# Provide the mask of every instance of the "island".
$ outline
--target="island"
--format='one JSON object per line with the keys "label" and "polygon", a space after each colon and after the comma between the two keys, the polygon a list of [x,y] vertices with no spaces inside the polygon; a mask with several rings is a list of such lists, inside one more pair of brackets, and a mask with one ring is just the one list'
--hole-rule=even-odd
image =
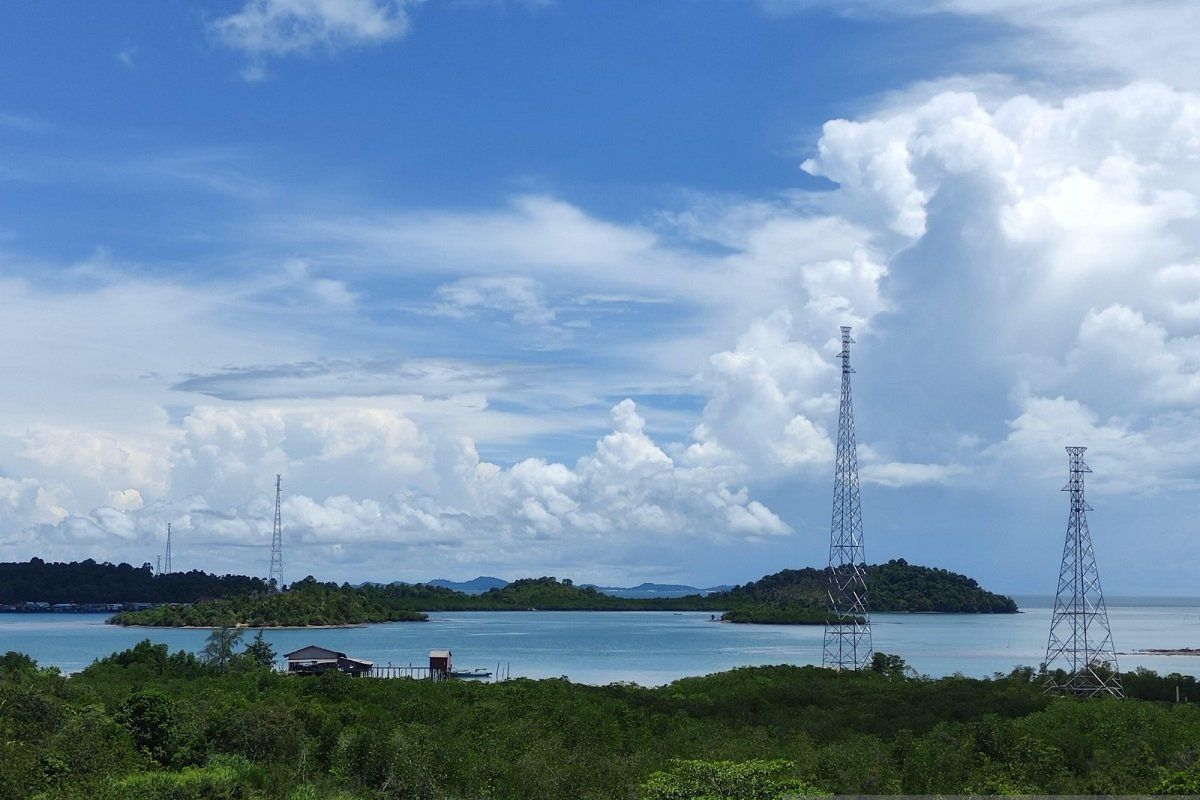
{"label": "island", "polygon": [[197,570],[159,574],[147,563],[138,568],[126,563],[115,564],[88,559],[77,562],[48,562],[37,557],[25,562],[0,562],[0,611],[38,611],[54,607],[57,611],[94,610],[97,606],[194,602],[198,600],[239,596],[265,591],[269,588],[264,579],[239,575],[216,575]]}
{"label": "island", "polygon": [[358,589],[321,583],[309,578],[284,591],[262,591],[244,595],[191,603],[165,604],[145,609],[118,613],[107,621],[113,624],[127,626],[229,628],[318,627],[339,627],[374,623],[427,621],[427,614],[403,604],[392,603],[389,593],[370,587]]}
{"label": "island", "polygon": [[[429,611],[700,611],[721,615],[722,621],[747,624],[825,624],[824,599],[827,571],[808,567],[800,570],[785,570],[725,591],[679,597],[629,598],[610,596],[591,586],[578,586],[569,579],[549,577],[522,579],[472,595],[440,586],[407,583],[350,585],[319,582],[310,576],[280,591],[263,590],[235,596],[164,605],[116,614],[109,621],[117,625],[164,627],[278,627],[335,626],[385,622],[423,621]],[[975,580],[946,570],[912,565],[900,559],[866,567],[871,611],[888,612],[1015,613],[1018,607],[1010,598],[983,590]]]}

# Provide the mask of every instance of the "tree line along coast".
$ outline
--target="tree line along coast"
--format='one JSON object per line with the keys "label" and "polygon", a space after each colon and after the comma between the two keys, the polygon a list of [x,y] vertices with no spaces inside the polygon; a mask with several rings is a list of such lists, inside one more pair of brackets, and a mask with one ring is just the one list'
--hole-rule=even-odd
{"label": "tree line along coast", "polygon": [[[10,609],[35,610],[49,604],[140,603],[151,607],[116,614],[110,621],[116,624],[173,627],[303,627],[425,620],[427,612],[451,611],[584,610],[609,611],[707,611],[736,623],[824,624],[827,571],[822,569],[785,570],[728,590],[677,597],[637,598],[615,597],[592,587],[550,577],[523,579],[473,595],[429,584],[325,584],[310,577],[275,592],[262,579],[231,575],[217,576],[197,571],[155,575],[152,569],[93,562],[47,563],[35,558],[27,563],[0,563],[0,606]],[[987,591],[971,578],[944,570],[908,564],[902,559],[866,567],[872,609],[886,612],[1015,613],[1018,607],[1011,598]]]}

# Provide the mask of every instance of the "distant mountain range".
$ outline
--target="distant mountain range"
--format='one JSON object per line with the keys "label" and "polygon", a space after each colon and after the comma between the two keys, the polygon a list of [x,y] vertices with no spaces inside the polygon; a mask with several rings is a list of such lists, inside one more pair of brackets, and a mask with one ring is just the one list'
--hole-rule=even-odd
{"label": "distant mountain range", "polygon": [[481,594],[493,588],[503,588],[509,584],[508,580],[487,576],[480,576],[467,581],[453,581],[445,579],[437,579],[426,581],[427,585],[445,588],[472,595]]}
{"label": "distant mountain range", "polygon": [[[716,592],[726,591],[733,587],[728,585],[705,588],[700,588],[687,585],[651,583],[647,582],[633,587],[608,587],[589,584],[579,584],[583,588],[594,586],[598,592],[617,597],[641,599],[681,597],[691,595],[706,595]],[[480,576],[467,581],[453,581],[445,579],[438,579],[427,581],[428,585],[450,589],[468,594],[481,594],[493,588],[503,588],[510,583],[506,580],[489,576]]]}

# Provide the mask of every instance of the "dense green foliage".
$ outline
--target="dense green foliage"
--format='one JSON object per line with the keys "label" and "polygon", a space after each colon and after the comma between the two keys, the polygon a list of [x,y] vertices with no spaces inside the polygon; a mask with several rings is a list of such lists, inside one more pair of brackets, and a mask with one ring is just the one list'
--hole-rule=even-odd
{"label": "dense green foliage", "polygon": [[[13,653],[0,658],[0,799],[233,798],[275,800],[312,798],[433,800],[455,798],[686,800],[725,798],[775,800],[793,789],[826,793],[1138,793],[1194,790],[1200,783],[1200,708],[1193,704],[1047,698],[1031,669],[985,681],[954,677],[932,680],[906,676],[902,661],[883,655],[869,672],[839,673],[812,667],[751,667],[647,689],[622,683],[598,688],[556,680],[486,683],[355,679],[334,673],[311,678],[272,673],[241,651],[224,668],[146,641],[68,678]],[[1183,694],[1198,698],[1196,679],[1142,673],[1124,676],[1131,697]]]}
{"label": "dense green foliage", "polygon": [[735,623],[825,625],[828,616],[824,608],[808,605],[776,605],[761,603],[738,606],[722,614],[722,621]]}
{"label": "dense green foliage", "polygon": [[642,786],[640,796],[644,800],[793,800],[798,797],[821,794],[816,788],[788,774],[794,765],[789,761],[778,759],[773,761],[753,760],[743,762],[688,760],[675,760],[667,770],[654,773]]}
{"label": "dense green foliage", "polygon": [[98,563],[90,559],[81,562],[49,563],[35,557],[28,562],[0,562],[0,604],[14,604],[24,602],[70,603],[191,602],[204,598],[218,598],[264,590],[268,587],[262,579],[233,575],[217,576],[198,571],[155,575],[148,563],[136,569],[128,564]]}
{"label": "dense green foliage", "polygon": [[345,625],[402,621],[424,621],[428,616],[414,609],[390,587],[363,587],[358,589],[345,585],[318,583],[310,577],[293,585],[285,592],[263,592],[189,604],[163,605],[139,611],[119,613],[110,619],[113,624],[178,627],[296,627],[330,625]]}
{"label": "dense green foliage", "polygon": [[[870,610],[885,612],[934,612],[1015,613],[1019,609],[1011,598],[986,591],[973,579],[947,570],[908,564],[904,559],[896,559],[880,565],[865,566]],[[827,569],[804,568],[799,570],[785,570],[722,593],[711,595],[706,599],[733,607],[755,604],[772,606],[822,608],[825,602],[827,587]]]}
{"label": "dense green foliage", "polygon": [[186,605],[163,606],[115,615],[110,621],[121,625],[217,627],[241,625],[251,627],[337,625],[392,621],[418,621],[426,619],[425,611],[496,610],[650,610],[664,607],[720,609],[719,605],[706,604],[698,597],[669,600],[629,600],[605,595],[590,587],[576,587],[569,580],[559,581],[554,578],[526,579],[477,595],[421,584],[364,585],[359,587],[318,582],[310,577],[288,586],[287,591],[272,593],[266,592]]}
{"label": "dense green foliage", "polygon": [[[722,617],[731,622],[810,624],[824,623],[825,570],[808,569],[786,570],[726,592],[671,598],[621,598],[607,595],[590,586],[581,587],[552,577],[525,579],[475,595],[423,584],[364,585],[359,587],[320,583],[309,577],[278,593],[261,592],[183,606],[168,606],[119,614],[111,620],[122,625],[174,626],[281,626],[336,625],[424,619],[422,612],[474,610],[591,610],[604,611],[687,610],[726,612]],[[938,611],[1007,612],[1017,610],[1011,599],[983,591],[974,580],[943,570],[912,566],[901,560],[867,568],[872,610],[886,611]]]}

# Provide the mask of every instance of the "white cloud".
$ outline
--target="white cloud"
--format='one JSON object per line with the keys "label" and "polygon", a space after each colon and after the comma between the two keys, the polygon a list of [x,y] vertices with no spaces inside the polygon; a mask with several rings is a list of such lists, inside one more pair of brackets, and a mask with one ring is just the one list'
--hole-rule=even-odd
{"label": "white cloud", "polygon": [[184,547],[205,548],[209,561],[233,561],[245,547],[264,547],[269,535],[273,471],[284,473],[284,521],[288,542],[306,554],[297,560],[310,563],[320,548],[373,544],[404,550],[403,575],[437,571],[447,558],[465,563],[476,560],[522,568],[534,547],[542,560],[575,563],[607,559],[659,541],[756,539],[788,533],[788,526],[735,482],[734,471],[717,467],[677,465],[645,432],[645,422],[632,401],[626,400],[612,408],[613,429],[572,466],[530,457],[506,468],[481,460],[469,438],[420,429],[413,421],[382,409],[197,409],[185,419],[182,438],[172,455],[172,485],[166,496],[149,504],[134,490],[113,492],[105,505],[86,511],[35,481],[0,479],[0,510],[9,518],[23,519],[27,533],[8,542],[8,547],[35,540],[44,548],[111,546],[117,542],[146,549],[158,547],[166,521],[172,521]]}
{"label": "white cloud", "polygon": [[[1016,407],[1007,436],[980,455],[1031,479],[1047,480],[1062,473],[1062,446],[1089,445],[1101,472],[1096,485],[1120,491],[1181,490],[1194,485],[1196,420],[1189,409],[1200,395],[1200,278],[1195,266],[1200,256],[1200,95],[1153,82],[1135,82],[1117,89],[1083,92],[1053,102],[1022,95],[1000,100],[963,90],[906,98],[860,120],[827,122],[817,153],[804,168],[839,183],[827,206],[891,241],[895,254],[888,272],[904,324],[892,330],[901,336],[917,334],[925,325],[940,338],[938,360],[944,370],[1007,375]],[[953,479],[953,468],[866,463],[863,480]],[[982,431],[989,425],[964,409],[955,416]]]}
{"label": "white cloud", "polygon": [[1200,486],[1197,471],[1200,466],[1200,418],[1191,412],[1173,412],[1152,417],[1139,423],[1117,417],[1104,418],[1078,401],[1060,397],[1027,396],[1022,399],[1020,414],[1009,423],[1010,431],[1006,438],[989,449],[988,455],[1010,474],[1024,474],[1044,482],[1056,480],[1065,474],[1065,446],[1088,446],[1088,461],[1097,474],[1089,478],[1089,485],[1107,492],[1156,493],[1174,491],[1193,491]]}
{"label": "white cloud", "polygon": [[245,72],[247,79],[263,78],[262,59],[269,56],[304,55],[319,51],[332,54],[347,48],[376,44],[399,38],[407,32],[409,24],[406,6],[411,5],[410,0],[247,0],[239,11],[213,21],[211,27],[220,40],[248,55],[251,61]]}
{"label": "white cloud", "polygon": [[1076,345],[1068,355],[1068,363],[1082,381],[1096,380],[1105,386],[1105,401],[1117,400],[1125,407],[1139,407],[1150,410],[1160,407],[1194,406],[1200,398],[1200,336],[1170,337],[1163,324],[1146,320],[1141,313],[1120,304],[1115,304],[1102,310],[1089,312],[1081,323]]}
{"label": "white cloud", "polygon": [[1144,3],[1121,0],[914,0],[899,3],[882,0],[759,0],[766,9],[781,13],[818,7],[831,7],[842,13],[884,17],[947,14],[984,19],[1015,28],[1021,35],[1001,37],[993,47],[1023,62],[1038,67],[1060,84],[1069,81],[1150,78],[1189,88],[1200,88],[1200,54],[1193,45],[1191,33],[1200,28],[1200,8],[1191,0],[1150,0]]}
{"label": "white cloud", "polygon": [[464,278],[438,287],[437,294],[441,301],[436,307],[436,312],[458,317],[462,317],[477,310],[494,310],[511,314],[514,321],[523,325],[544,325],[553,321],[557,313],[545,304],[541,285],[529,278],[515,275],[505,276],[494,276]]}
{"label": "white cloud", "polygon": [[824,465],[832,461],[833,446],[825,429],[810,417],[825,416],[838,400],[829,393],[836,380],[832,359],[808,345],[792,339],[792,314],[783,308],[756,322],[737,342],[737,349],[714,354],[703,377],[711,395],[693,436],[697,441],[685,451],[689,462],[707,464],[731,462],[748,467],[752,474],[761,476],[805,466]]}
{"label": "white cloud", "polygon": [[961,465],[899,462],[865,463],[860,471],[862,481],[892,488],[899,488],[918,485],[947,484],[968,473],[968,469]]}

